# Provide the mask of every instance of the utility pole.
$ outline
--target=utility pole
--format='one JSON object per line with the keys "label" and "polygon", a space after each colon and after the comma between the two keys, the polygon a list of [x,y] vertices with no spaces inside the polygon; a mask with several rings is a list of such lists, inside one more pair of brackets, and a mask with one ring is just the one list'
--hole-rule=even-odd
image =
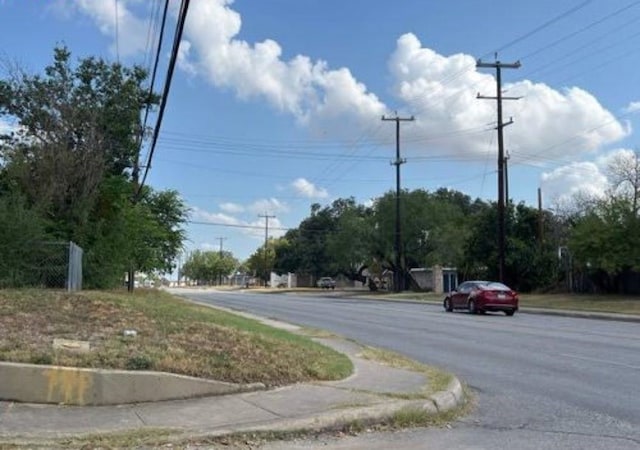
{"label": "utility pole", "polygon": [[484,63],[479,59],[476,64],[476,68],[492,68],[496,69],[496,97],[476,95],[478,99],[493,99],[497,101],[497,121],[498,143],[498,244],[499,268],[499,282],[505,282],[505,272],[505,195],[504,178],[505,174],[504,167],[504,145],[503,128],[513,123],[512,118],[507,123],[503,123],[502,118],[502,100],[516,100],[520,97],[506,97],[502,95],[502,90],[501,69],[506,68],[516,69],[521,66],[520,62],[510,63],[502,63],[498,60],[493,63]]}
{"label": "utility pole", "polygon": [[538,196],[538,243],[540,248],[542,248],[543,242],[543,220],[542,197],[542,193],[541,188],[538,188],[537,192]]}
{"label": "utility pole", "polygon": [[264,260],[265,282],[265,287],[268,280],[267,257],[268,230],[269,220],[270,218],[274,218],[277,216],[273,215],[269,215],[265,213],[264,215],[258,215],[258,217],[263,218],[265,218],[265,231],[264,254]]}
{"label": "utility pole", "polygon": [[400,292],[404,290],[403,256],[402,251],[400,205],[401,186],[400,167],[407,160],[400,157],[400,122],[405,121],[414,121],[415,117],[403,118],[396,115],[395,117],[388,117],[382,116],[382,121],[395,121],[396,125],[396,158],[391,164],[396,166],[396,203],[395,226],[395,234],[394,247],[395,257],[394,284],[394,292]]}
{"label": "utility pole", "polygon": [[[138,200],[139,188],[139,175],[140,173],[139,148],[134,156],[132,172],[133,190],[132,202],[135,204]],[[135,281],[135,267],[132,261],[129,266],[128,275],[128,282],[127,289],[130,293],[134,291]]]}
{"label": "utility pole", "polygon": [[508,151],[507,150],[505,158],[504,159],[504,173],[505,181],[504,179],[505,191],[505,200],[507,207],[509,204],[509,188],[508,167],[508,160],[510,159],[510,155]]}
{"label": "utility pole", "polygon": [[226,237],[217,237],[214,239],[219,241],[219,255],[222,256],[223,248],[223,241],[227,239]]}
{"label": "utility pole", "polygon": [[[222,259],[223,251],[223,241],[227,239],[226,237],[216,237],[218,238],[214,238],[219,241],[219,255],[220,259]],[[218,285],[222,285],[222,273],[219,274]]]}

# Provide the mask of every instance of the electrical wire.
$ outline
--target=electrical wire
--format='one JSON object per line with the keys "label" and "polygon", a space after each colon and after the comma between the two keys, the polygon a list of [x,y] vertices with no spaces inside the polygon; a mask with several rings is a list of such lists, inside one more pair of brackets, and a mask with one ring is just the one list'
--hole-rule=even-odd
{"label": "electrical wire", "polygon": [[168,9],[169,0],[165,0],[164,8],[162,18],[154,62],[150,80],[151,80],[147,96],[147,101],[139,137],[139,152],[141,149],[144,135],[146,128],[148,117],[151,107],[151,98],[154,92],[154,88],[155,84],[162,46],[165,27]]}
{"label": "electrical wire", "polygon": [[157,120],[153,135],[150,149],[142,180],[138,187],[136,197],[139,197],[149,172],[153,156],[156,146],[167,102],[174,71],[177,59],[179,46],[181,41],[190,0],[182,0],[179,14],[177,22],[173,45],[166,77]]}

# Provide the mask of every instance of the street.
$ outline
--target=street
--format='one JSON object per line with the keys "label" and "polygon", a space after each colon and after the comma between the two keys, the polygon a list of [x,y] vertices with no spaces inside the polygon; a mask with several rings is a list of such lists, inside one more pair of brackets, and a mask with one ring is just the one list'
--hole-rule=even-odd
{"label": "street", "polygon": [[[639,324],[518,313],[510,318],[500,313],[475,316],[464,313],[445,313],[441,307],[422,304],[341,298],[332,294],[304,295],[209,291],[177,291],[173,292],[198,301],[248,312],[301,325],[323,329],[354,339],[361,343],[392,350],[424,363],[441,367],[456,374],[476,395],[477,407],[449,429],[428,429],[397,433],[384,445],[389,437],[370,435],[357,438],[349,445],[349,439],[323,443],[324,448],[389,448],[390,443],[406,438],[406,443],[399,448],[586,448],[640,448],[640,328]],[[314,443],[291,443],[289,447],[280,446],[275,448],[311,448]],[[369,443],[357,443],[359,439],[368,439]]]}

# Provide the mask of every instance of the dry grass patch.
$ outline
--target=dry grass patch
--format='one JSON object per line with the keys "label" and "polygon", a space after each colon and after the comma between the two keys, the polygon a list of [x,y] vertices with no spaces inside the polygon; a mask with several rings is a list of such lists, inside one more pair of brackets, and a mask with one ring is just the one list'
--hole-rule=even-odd
{"label": "dry grass patch", "polygon": [[525,307],[554,309],[597,312],[619,313],[640,315],[640,297],[609,295],[585,294],[581,295],[577,294],[520,294],[520,306]]}
{"label": "dry grass patch", "polygon": [[[520,306],[523,307],[581,311],[588,312],[597,312],[616,313],[640,315],[640,296],[634,296],[583,294],[524,294],[520,293]],[[410,292],[402,293],[385,293],[365,294],[360,298],[394,300],[414,300],[439,303],[443,301],[445,294]]]}
{"label": "dry grass patch", "polygon": [[452,375],[435,367],[425,365],[399,354],[389,351],[370,347],[366,347],[359,355],[363,358],[379,362],[392,367],[410,370],[422,373],[427,377],[428,383],[421,392],[410,394],[394,394],[394,396],[408,399],[421,398],[425,398],[439,391],[445,390],[452,380]]}
{"label": "dry grass patch", "polygon": [[[214,309],[196,305],[157,290],[140,290],[133,294],[121,292],[91,292],[73,293],[32,290],[2,290],[0,294],[0,360],[5,361],[96,368],[163,371],[236,383],[263,382],[269,387],[304,381],[342,379],[351,373],[353,367],[347,357],[312,341],[307,337],[272,328],[256,321]],[[90,341],[91,351],[84,354],[52,349],[53,338]],[[137,337],[123,337],[124,329],[137,330]]]}

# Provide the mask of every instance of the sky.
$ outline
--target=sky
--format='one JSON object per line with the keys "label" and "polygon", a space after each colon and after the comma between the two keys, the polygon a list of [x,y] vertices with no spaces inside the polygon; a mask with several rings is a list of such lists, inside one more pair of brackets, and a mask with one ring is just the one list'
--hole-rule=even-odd
{"label": "sky", "polygon": [[[538,187],[542,190],[544,208],[552,208],[579,192],[602,196],[609,186],[607,167],[614,158],[630,156],[637,148],[640,102],[640,1],[620,0],[468,0],[391,2],[378,0],[191,0],[165,115],[146,182],[155,189],[176,189],[190,209],[185,250],[229,250],[242,261],[264,243],[266,215],[269,237],[279,237],[309,215],[312,204],[328,205],[337,198],[353,197],[363,205],[395,188],[396,123],[380,119],[398,116],[415,120],[401,122],[402,188],[434,190],[444,187],[492,202],[497,199],[497,102],[476,96],[496,96],[495,69],[476,67],[476,62],[522,63],[518,69],[502,69],[502,95],[519,99],[504,101],[503,108],[504,138],[508,159],[509,194],[512,200],[536,207]],[[151,66],[163,4],[158,0],[52,0],[48,2],[0,0],[0,57],[38,74],[51,60],[54,45],[66,44],[76,59],[95,55],[121,64]],[[163,83],[180,2],[171,0],[157,86]],[[0,121],[0,131],[12,125]]]}

